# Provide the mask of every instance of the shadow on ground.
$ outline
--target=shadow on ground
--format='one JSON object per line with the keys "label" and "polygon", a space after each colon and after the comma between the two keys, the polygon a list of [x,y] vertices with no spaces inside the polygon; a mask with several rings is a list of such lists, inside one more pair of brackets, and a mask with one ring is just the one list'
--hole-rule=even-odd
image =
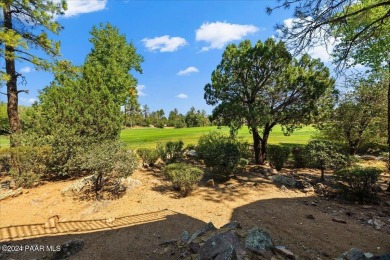
{"label": "shadow on ground", "polygon": [[[116,219],[108,224],[100,220],[92,221],[78,221],[58,223],[59,226],[68,226],[77,225],[80,229],[76,232],[83,232],[83,234],[70,234],[62,235],[53,233],[48,236],[7,242],[3,240],[0,245],[35,245],[44,246],[45,250],[41,252],[14,252],[3,255],[3,259],[50,259],[54,252],[47,252],[47,246],[54,248],[72,239],[83,239],[85,243],[84,247],[81,252],[74,255],[69,259],[167,259],[161,253],[161,248],[158,244],[178,238],[183,230],[194,231],[205,225],[205,223],[186,215],[167,210],[163,211],[155,212]],[[17,227],[12,227],[20,230],[26,227],[19,226]],[[180,256],[176,255],[171,258],[177,258]]]}

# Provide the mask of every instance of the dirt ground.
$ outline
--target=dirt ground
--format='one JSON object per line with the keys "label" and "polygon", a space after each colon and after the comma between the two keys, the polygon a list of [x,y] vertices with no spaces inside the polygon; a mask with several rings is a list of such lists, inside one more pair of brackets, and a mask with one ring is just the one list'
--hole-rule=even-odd
{"label": "dirt ground", "polygon": [[[180,198],[158,171],[139,169],[131,177],[140,180],[143,184],[126,192],[124,196],[117,200],[87,201],[61,195],[61,190],[74,181],[62,181],[50,183],[24,191],[21,196],[0,201],[0,245],[16,246],[21,245],[35,245],[44,246],[44,250],[16,252],[0,252],[0,258],[13,259],[49,258],[54,253],[49,250],[74,238],[79,238],[85,241],[84,249],[70,259],[178,259],[179,255],[164,255],[159,244],[179,237],[184,230],[195,232],[211,220],[217,228],[231,221],[238,221],[246,229],[256,225],[269,231],[276,245],[284,246],[303,259],[331,259],[354,247],[376,254],[390,253],[390,207],[385,202],[390,200],[389,193],[381,192],[381,202],[374,205],[361,205],[317,196],[314,192],[305,193],[295,189],[283,189],[275,185],[264,176],[251,170],[238,175],[237,177],[215,187],[200,186],[188,197]],[[56,215],[59,219],[58,226],[54,231],[42,229],[44,223]],[[378,230],[368,222],[374,218],[385,224]],[[311,171],[305,174],[317,175],[319,172]],[[336,218],[347,223],[343,223],[332,221]]]}

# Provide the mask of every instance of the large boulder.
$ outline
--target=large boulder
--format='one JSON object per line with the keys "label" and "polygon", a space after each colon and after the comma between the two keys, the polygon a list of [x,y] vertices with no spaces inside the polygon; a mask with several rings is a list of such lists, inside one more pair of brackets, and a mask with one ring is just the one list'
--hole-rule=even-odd
{"label": "large boulder", "polygon": [[296,185],[296,181],[294,177],[290,177],[283,175],[273,175],[275,176],[271,176],[270,178],[274,183],[287,186],[290,187],[295,187]]}
{"label": "large boulder", "polygon": [[229,230],[229,231],[217,234],[214,235],[207,239],[203,245],[200,249],[198,253],[199,259],[203,260],[210,259],[222,259],[226,260],[241,259],[245,256],[245,250],[240,242],[240,238],[234,230]]}
{"label": "large boulder", "polygon": [[247,235],[245,239],[245,248],[250,250],[265,257],[273,256],[274,252],[274,245],[272,240],[271,237],[268,232],[258,227],[254,227],[248,231]]}
{"label": "large boulder", "polygon": [[62,195],[67,196],[72,196],[78,194],[84,190],[85,190],[85,188],[94,184],[96,180],[96,176],[95,175],[92,175],[85,177],[76,181],[63,189],[61,192]]}

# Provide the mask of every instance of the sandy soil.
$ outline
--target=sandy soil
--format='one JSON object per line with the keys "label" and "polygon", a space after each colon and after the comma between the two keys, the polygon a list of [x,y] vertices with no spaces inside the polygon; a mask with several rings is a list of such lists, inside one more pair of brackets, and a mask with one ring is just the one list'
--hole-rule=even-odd
{"label": "sandy soil", "polygon": [[[65,181],[50,183],[28,190],[18,197],[0,201],[0,244],[15,245],[42,245],[46,248],[40,252],[14,252],[1,255],[6,259],[25,259],[49,257],[53,254],[45,246],[58,246],[71,239],[78,238],[84,239],[85,243],[83,250],[71,259],[167,259],[159,244],[167,240],[177,239],[184,230],[192,232],[200,228],[206,223],[212,221],[217,228],[231,221],[239,221],[245,229],[257,225],[268,230],[273,238],[275,245],[283,245],[304,259],[323,259],[334,258],[353,247],[357,247],[375,254],[390,253],[390,207],[384,203],[377,205],[361,205],[344,203],[316,196],[315,192],[305,193],[298,190],[282,190],[261,175],[254,173],[243,173],[236,178],[215,187],[200,186],[189,197],[181,198],[172,190],[168,182],[156,171],[148,171],[140,169],[131,176],[143,184],[129,191],[121,198],[116,200],[84,201],[61,195],[61,190],[73,181]],[[53,231],[42,230],[42,225],[55,215],[59,217],[58,227]],[[386,224],[378,230],[367,222],[374,217]],[[346,224],[332,221],[335,217],[346,221]],[[167,257],[177,259],[179,255],[172,255]],[[389,199],[389,194],[382,193]]]}

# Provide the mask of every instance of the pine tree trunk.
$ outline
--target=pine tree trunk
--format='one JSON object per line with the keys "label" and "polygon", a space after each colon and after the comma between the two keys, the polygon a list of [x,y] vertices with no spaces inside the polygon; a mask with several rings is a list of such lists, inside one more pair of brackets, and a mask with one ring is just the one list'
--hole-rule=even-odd
{"label": "pine tree trunk", "polygon": [[253,146],[255,157],[255,163],[257,164],[261,164],[260,161],[260,155],[261,149],[260,136],[258,131],[256,127],[252,127],[252,131],[254,146]]}
{"label": "pine tree trunk", "polygon": [[[6,73],[9,77],[9,78],[6,84],[7,88],[7,97],[8,101],[7,106],[7,110],[9,122],[11,133],[10,143],[10,147],[14,147],[18,145],[15,136],[21,130],[21,126],[18,111],[18,100],[17,79],[17,75],[15,67],[14,53],[15,53],[14,47],[9,45],[5,44],[5,49],[6,57],[5,61],[6,69]],[[12,17],[9,6],[4,6],[3,9],[4,23],[4,27],[8,30],[12,30]]]}
{"label": "pine tree trunk", "polygon": [[259,164],[264,165],[267,158],[267,148],[269,135],[269,131],[267,127],[264,131],[263,138],[262,136],[261,143],[261,163]]}

